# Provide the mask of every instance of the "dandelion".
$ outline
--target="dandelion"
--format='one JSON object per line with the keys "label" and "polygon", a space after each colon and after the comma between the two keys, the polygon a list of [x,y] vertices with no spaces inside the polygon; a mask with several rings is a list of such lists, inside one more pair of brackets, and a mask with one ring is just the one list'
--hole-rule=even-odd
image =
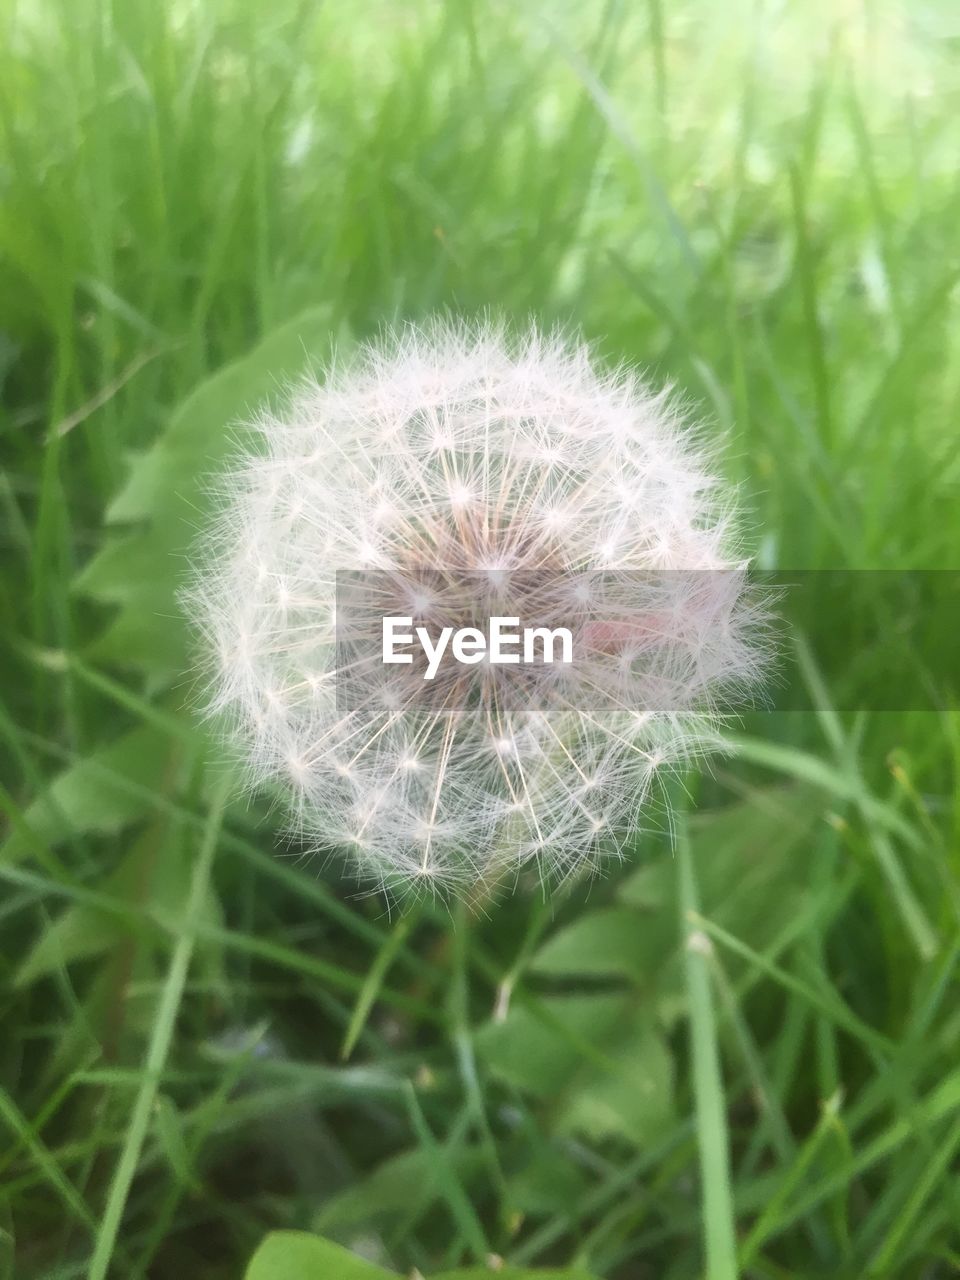
{"label": "dandelion", "polygon": [[[659,775],[715,745],[717,716],[731,697],[755,687],[764,668],[762,609],[746,584],[730,493],[717,479],[677,402],[626,367],[601,372],[585,344],[533,329],[516,338],[497,326],[437,322],[374,341],[293,391],[282,414],[263,411],[254,424],[256,440],[224,480],[218,514],[204,538],[187,607],[203,635],[211,712],[223,718],[255,785],[270,784],[284,796],[293,830],[313,849],[346,851],[361,878],[393,890],[457,891],[535,867],[544,876],[568,876],[618,853],[647,810]],[[530,630],[499,666],[488,647],[493,617]],[[388,666],[378,623],[390,616],[390,640],[423,637]],[[562,628],[571,638],[571,660],[553,660],[547,641]],[[435,657],[444,634],[460,639]]]}

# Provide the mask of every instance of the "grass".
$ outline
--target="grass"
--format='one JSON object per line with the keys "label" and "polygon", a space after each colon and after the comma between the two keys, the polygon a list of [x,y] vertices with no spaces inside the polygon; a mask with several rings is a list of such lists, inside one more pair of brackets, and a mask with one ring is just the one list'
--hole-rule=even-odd
{"label": "grass", "polygon": [[[609,1280],[814,1276],[937,1280],[960,1272],[960,1016],[960,722],[946,664],[927,708],[850,710],[817,659],[881,610],[879,570],[957,567],[960,209],[953,121],[960,105],[956,18],[948,4],[659,4],[309,4],[302,1],[3,0],[0,6],[0,614],[4,622],[0,728],[0,879],[0,1277],[237,1277],[269,1229],[318,1231],[398,1272],[436,1273],[495,1254],[521,1266],[579,1267]],[[624,866],[544,900],[532,886],[475,917],[430,904],[397,919],[338,875],[276,847],[266,808],[236,803],[172,673],[164,590],[180,564],[157,563],[104,518],[130,471],[195,387],[286,321],[319,304],[328,330],[361,333],[442,307],[580,325],[608,359],[633,359],[681,388],[725,445],[761,567],[852,570],[850,612],[808,616],[798,664],[809,710],[751,715],[682,814],[676,849],[659,830],[640,832]],[[182,502],[181,489],[152,498],[161,516]]]}
{"label": "grass", "polygon": [[691,1044],[691,1070],[700,1159],[706,1273],[718,1280],[734,1280],[738,1273],[735,1238],[735,1215],[729,1183],[729,1148],[723,1080],[719,1058],[717,1028],[708,963],[712,945],[705,934],[695,929],[699,895],[685,826],[681,826],[677,839],[678,870],[680,882],[679,896],[683,917],[681,937],[685,952],[686,987],[689,1011]]}

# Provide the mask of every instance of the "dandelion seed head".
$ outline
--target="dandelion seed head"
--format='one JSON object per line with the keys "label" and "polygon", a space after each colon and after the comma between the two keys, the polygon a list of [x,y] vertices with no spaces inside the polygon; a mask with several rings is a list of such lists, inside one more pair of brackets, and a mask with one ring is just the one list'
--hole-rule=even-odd
{"label": "dandelion seed head", "polygon": [[[730,695],[757,685],[766,663],[762,607],[746,588],[732,502],[674,399],[625,366],[605,372],[582,342],[532,329],[515,338],[498,326],[437,323],[384,336],[294,389],[281,413],[264,410],[255,422],[257,441],[224,478],[219,512],[204,535],[185,606],[201,637],[209,712],[222,718],[254,785],[273,785],[287,800],[296,837],[325,852],[339,845],[364,879],[394,889],[459,892],[533,866],[546,876],[572,875],[616,855],[642,814],[658,775],[713,748],[718,711]],[[572,626],[579,662],[497,667],[486,652],[474,665],[439,670],[426,702],[417,692],[423,666],[398,667],[389,681],[372,677],[364,653],[365,609],[339,597],[337,574],[368,573],[367,605],[426,625],[482,628],[485,617],[525,612],[545,627]]]}

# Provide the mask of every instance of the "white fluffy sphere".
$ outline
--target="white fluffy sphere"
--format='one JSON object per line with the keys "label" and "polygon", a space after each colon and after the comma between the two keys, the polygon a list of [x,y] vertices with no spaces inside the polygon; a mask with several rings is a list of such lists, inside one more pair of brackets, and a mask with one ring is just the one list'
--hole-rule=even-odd
{"label": "white fluffy sphere", "polygon": [[[639,819],[657,772],[703,751],[722,700],[754,684],[763,668],[762,613],[746,584],[731,524],[731,495],[713,474],[677,405],[627,368],[601,372],[584,344],[534,329],[514,338],[501,328],[436,322],[372,341],[291,393],[283,413],[264,412],[255,424],[259,439],[226,477],[218,514],[202,542],[187,607],[202,632],[212,711],[225,717],[255,784],[280,784],[297,834],[318,850],[344,849],[368,883],[442,890],[492,882],[531,864],[546,874],[568,874],[618,851]],[[427,624],[476,625],[487,607],[571,628],[577,655],[571,665],[445,667],[425,696],[422,667],[385,668],[362,627],[352,633],[338,614],[338,573],[342,616],[345,580],[372,611],[404,612]]]}

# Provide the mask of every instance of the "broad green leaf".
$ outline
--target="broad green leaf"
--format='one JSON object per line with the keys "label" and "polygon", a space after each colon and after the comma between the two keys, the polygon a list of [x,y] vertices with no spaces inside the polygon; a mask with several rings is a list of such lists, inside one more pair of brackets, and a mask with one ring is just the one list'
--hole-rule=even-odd
{"label": "broad green leaf", "polygon": [[[743,931],[743,936],[755,939],[770,936],[796,908],[796,894],[804,892],[807,871],[797,851],[808,846],[812,829],[822,821],[822,803],[808,787],[758,789],[745,802],[691,816],[689,823],[690,846],[701,897],[701,911]],[[668,858],[640,868],[622,884],[617,894],[621,902],[645,907],[660,901],[662,913],[675,918],[675,868]]]}
{"label": "broad green leaf", "polygon": [[[130,932],[128,922],[112,913],[85,902],[69,905],[40,935],[15,972],[14,986],[24,986],[76,960],[91,957],[111,949]],[[147,899],[156,875],[157,855],[164,852],[158,845],[158,832],[149,829],[134,843],[130,852],[99,886],[104,894],[128,902]]]}
{"label": "broad green leaf", "polygon": [[226,366],[199,385],[173,414],[167,427],[150,450],[132,457],[128,479],[107,510],[107,523],[114,526],[133,525],[110,538],[77,578],[77,590],[118,609],[91,651],[96,658],[138,667],[163,686],[190,666],[188,636],[176,597],[184,583],[188,553],[210,508],[210,482],[237,448],[245,426],[266,401],[276,402],[299,376],[327,359],[334,345],[342,346],[349,340],[328,306],[312,309],[270,333],[249,355]]}
{"label": "broad green leaf", "polygon": [[610,1072],[593,1072],[587,1082],[574,1090],[559,1119],[558,1132],[580,1134],[597,1141],[610,1137],[621,1137],[641,1147],[660,1138],[673,1117],[673,1066],[671,1056],[661,1035],[650,1024],[630,1027],[620,1041],[606,1050],[617,1068]]}
{"label": "broad green leaf", "polygon": [[[276,1231],[267,1236],[255,1253],[246,1271],[244,1280],[391,1280],[397,1275],[362,1259],[342,1247],[320,1237],[297,1231]],[[536,1269],[518,1268],[505,1265],[494,1270],[486,1266],[476,1266],[435,1273],[431,1280],[516,1280],[597,1280],[592,1275],[580,1269]]]}
{"label": "broad green leaf", "polygon": [[642,996],[647,1009],[653,1010],[662,1022],[668,1023],[676,1016],[682,996],[682,971],[677,961],[676,914],[668,899],[653,907],[635,904],[632,894],[628,905],[614,906],[585,914],[549,937],[532,961],[532,971],[554,977],[574,978],[578,976],[629,979]]}
{"label": "broad green leaf", "polygon": [[[111,835],[142,815],[144,800],[132,788],[156,789],[168,766],[171,750],[169,738],[153,726],[141,726],[69,767],[55,778],[44,792],[23,813],[26,824],[38,839],[47,844],[86,834]],[[30,854],[33,848],[28,836],[15,830],[0,849],[0,862],[13,863]]]}
{"label": "broad green leaf", "polygon": [[76,1069],[88,1066],[102,1058],[102,1044],[98,1034],[107,1024],[110,1008],[115,1007],[117,984],[116,972],[112,972],[109,964],[101,963],[81,995],[78,1003],[69,1009],[58,1029],[56,1044],[47,1062],[40,1078],[41,1085],[49,1091]]}
{"label": "broad green leaf", "polygon": [[172,414],[169,424],[152,449],[134,461],[126,482],[107,509],[107,523],[120,524],[162,517],[172,495],[170,482],[203,493],[209,480],[211,468],[230,456],[237,445],[237,432],[265,402],[282,400],[287,389],[298,377],[327,360],[335,346],[341,351],[349,340],[330,307],[322,306],[308,310],[273,330],[248,354],[220,369],[195,388]]}
{"label": "broad green leaf", "polygon": [[[317,1214],[315,1224],[318,1229],[342,1234],[344,1229],[370,1223],[398,1213],[416,1215],[426,1211],[443,1192],[438,1183],[438,1167],[430,1152],[422,1148],[416,1148],[388,1159],[361,1180],[330,1199]],[[466,1183],[483,1163],[479,1152],[461,1149],[449,1152],[448,1156],[460,1181]]]}
{"label": "broad green leaf", "polygon": [[573,1212],[586,1190],[587,1182],[578,1165],[556,1146],[540,1140],[538,1134],[531,1131],[530,1142],[536,1145],[527,1163],[507,1178],[508,1202],[511,1209],[528,1216],[568,1215]]}
{"label": "broad green leaf", "polygon": [[[802,887],[802,867],[795,857],[797,846],[808,837],[819,813],[807,789],[774,788],[756,793],[748,802],[691,818],[691,841],[706,910],[722,919],[740,922],[749,937],[775,929],[796,900],[790,894]],[[660,858],[643,866],[626,879],[618,891],[618,905],[586,913],[548,937],[532,961],[532,971],[554,977],[618,977],[632,980],[655,999],[660,1012],[673,1003],[680,988],[676,935],[675,870],[670,858]]]}
{"label": "broad green leaf", "polygon": [[495,1270],[485,1267],[472,1267],[442,1272],[429,1280],[595,1280],[594,1276],[580,1269],[550,1269],[546,1270],[519,1268],[508,1266],[500,1266]]}
{"label": "broad green leaf", "polygon": [[364,1260],[340,1246],[318,1236],[296,1231],[276,1231],[268,1235],[257,1249],[245,1273],[245,1280],[386,1280],[394,1274]]}
{"label": "broad green leaf", "polygon": [[[514,1003],[504,1021],[487,1023],[476,1034],[476,1051],[502,1080],[539,1098],[555,1098],[572,1080],[574,1074],[588,1062],[578,1049],[578,1040],[597,1047],[611,1038],[631,1013],[631,1001],[625,996],[592,994],[548,997],[540,1002],[544,1010],[559,1026],[547,1025],[526,1006]],[[572,1033],[564,1037],[562,1028]]]}
{"label": "broad green leaf", "polygon": [[14,987],[26,986],[49,973],[54,972],[76,960],[95,956],[113,948],[125,933],[124,925],[117,918],[86,904],[75,904],[69,907],[40,934],[15,973]]}
{"label": "broad green leaf", "polygon": [[[193,863],[193,847],[180,830],[165,821],[148,826],[133,842],[129,852],[98,887],[105,895],[136,907],[172,913],[179,910],[188,887]],[[131,920],[89,903],[80,902],[69,905],[38,937],[15,973],[15,986],[26,985],[74,961],[111,951],[118,943],[131,936]],[[222,978],[222,965],[212,943],[198,947],[198,968],[202,962],[206,978],[215,983]],[[216,927],[222,921],[219,903],[211,889],[204,900],[203,921]],[[158,929],[156,939],[163,947],[163,936]],[[143,933],[143,924],[134,927]]]}
{"label": "broad green leaf", "polygon": [[[514,1004],[504,1022],[487,1024],[476,1036],[477,1052],[496,1076],[552,1106],[557,1132],[582,1133],[594,1138],[619,1137],[640,1144],[659,1134],[672,1117],[672,1066],[667,1048],[645,1010],[629,996],[593,994],[549,997],[540,1002],[549,1022],[537,1017],[530,1009]],[[600,1057],[586,1056],[578,1046],[586,1042]]]}
{"label": "broad green leaf", "polygon": [[617,895],[620,900],[640,907],[664,910],[670,913],[675,881],[670,866],[665,865],[664,859],[658,856],[638,868],[619,887]]}
{"label": "broad green leaf", "polygon": [[550,937],[534,958],[531,966],[535,972],[552,975],[567,975],[618,976],[641,979],[659,964],[663,951],[662,930],[657,928],[657,918],[630,907],[614,907],[587,913]]}

